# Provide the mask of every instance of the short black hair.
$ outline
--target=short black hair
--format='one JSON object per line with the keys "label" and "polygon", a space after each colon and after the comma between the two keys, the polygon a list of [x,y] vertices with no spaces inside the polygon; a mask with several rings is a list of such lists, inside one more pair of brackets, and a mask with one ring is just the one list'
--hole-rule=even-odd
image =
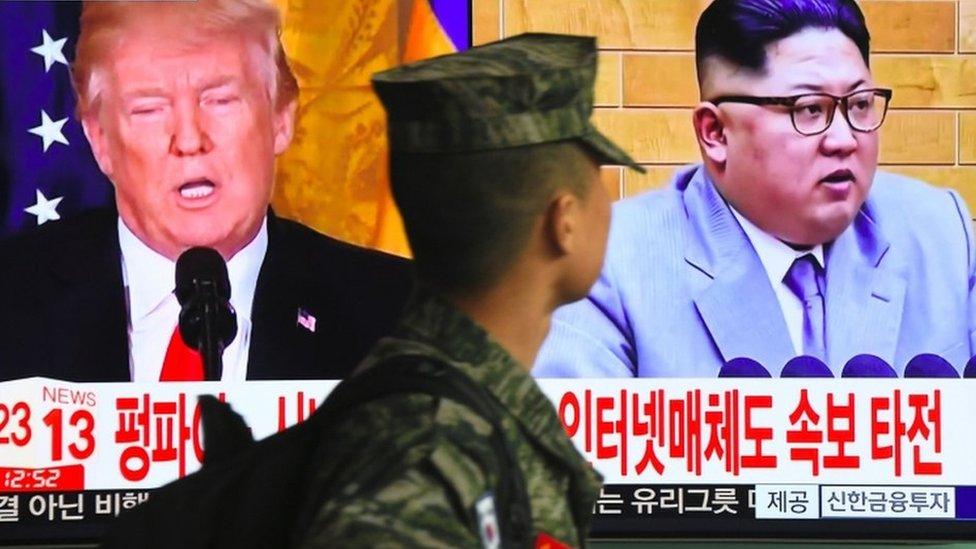
{"label": "short black hair", "polygon": [[860,52],[865,64],[869,66],[870,35],[862,12],[854,0],[714,0],[702,14],[698,21],[695,38],[696,63],[700,85],[703,80],[703,62],[709,57],[718,56],[738,66],[761,72],[766,68],[766,45],[809,28],[837,29],[853,41]]}
{"label": "short black hair", "polygon": [[444,154],[393,153],[390,157],[390,174],[393,197],[401,213],[419,281],[440,291],[467,292],[485,287],[493,282],[508,269],[526,244],[533,225],[558,190],[565,189],[582,198],[588,195],[591,183],[590,169],[597,164],[594,156],[575,140],[485,151]]}

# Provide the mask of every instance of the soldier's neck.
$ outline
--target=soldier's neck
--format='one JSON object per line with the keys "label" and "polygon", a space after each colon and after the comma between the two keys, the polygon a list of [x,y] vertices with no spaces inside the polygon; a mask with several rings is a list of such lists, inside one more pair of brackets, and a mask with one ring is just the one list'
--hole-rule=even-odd
{"label": "soldier's neck", "polygon": [[491,338],[500,345],[527,370],[531,369],[540,348],[548,332],[553,308],[545,291],[532,291],[526,284],[510,283],[502,283],[491,288],[469,295],[447,297],[453,304],[489,333]]}

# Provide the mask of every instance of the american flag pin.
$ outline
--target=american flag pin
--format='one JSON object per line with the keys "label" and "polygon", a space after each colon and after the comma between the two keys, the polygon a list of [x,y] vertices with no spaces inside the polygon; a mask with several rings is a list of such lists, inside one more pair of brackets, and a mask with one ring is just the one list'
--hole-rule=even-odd
{"label": "american flag pin", "polygon": [[301,326],[309,331],[314,333],[316,329],[316,318],[303,308],[299,308],[297,318],[297,325]]}

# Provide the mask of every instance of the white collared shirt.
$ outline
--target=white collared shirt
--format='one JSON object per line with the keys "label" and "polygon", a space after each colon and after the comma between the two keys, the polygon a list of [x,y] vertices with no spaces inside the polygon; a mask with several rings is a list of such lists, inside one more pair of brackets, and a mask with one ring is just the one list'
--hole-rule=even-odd
{"label": "white collared shirt", "polygon": [[786,285],[783,280],[795,259],[811,253],[822,268],[825,264],[822,244],[807,250],[796,250],[760,229],[729,205],[730,210],[738,221],[757,254],[767,274],[784,316],[794,349],[797,355],[803,355],[803,333],[804,311],[803,303]]}
{"label": "white collared shirt", "polygon": [[[168,346],[179,317],[180,307],[175,295],[175,263],[151,249],[135,236],[119,217],[118,230],[121,250],[123,280],[127,296],[130,376],[132,380],[138,382],[158,381]],[[238,329],[234,339],[223,352],[223,381],[245,381],[251,331],[251,314],[257,279],[268,245],[266,218],[255,238],[227,262],[228,274],[231,287],[231,304],[236,312]]]}

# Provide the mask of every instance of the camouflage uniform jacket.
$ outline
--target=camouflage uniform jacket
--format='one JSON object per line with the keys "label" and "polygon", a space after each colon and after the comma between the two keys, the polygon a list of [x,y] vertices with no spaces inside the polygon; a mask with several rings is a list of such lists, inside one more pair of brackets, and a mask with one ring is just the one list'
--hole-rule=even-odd
{"label": "camouflage uniform jacket", "polygon": [[[396,394],[357,406],[324,433],[323,451],[312,464],[317,471],[312,486],[342,487],[316,511],[302,547],[481,547],[476,501],[497,486],[496,459],[490,441],[491,424],[462,404],[424,394]],[[394,335],[380,341],[359,368],[383,367],[383,361],[395,355],[418,354],[439,358],[484,386],[499,401],[505,438],[520,463],[530,500],[533,531],[530,541],[542,532],[569,546],[583,546],[597,492],[602,481],[567,438],[553,406],[524,367],[519,364],[482,329],[442,299],[423,294],[412,302]]]}

